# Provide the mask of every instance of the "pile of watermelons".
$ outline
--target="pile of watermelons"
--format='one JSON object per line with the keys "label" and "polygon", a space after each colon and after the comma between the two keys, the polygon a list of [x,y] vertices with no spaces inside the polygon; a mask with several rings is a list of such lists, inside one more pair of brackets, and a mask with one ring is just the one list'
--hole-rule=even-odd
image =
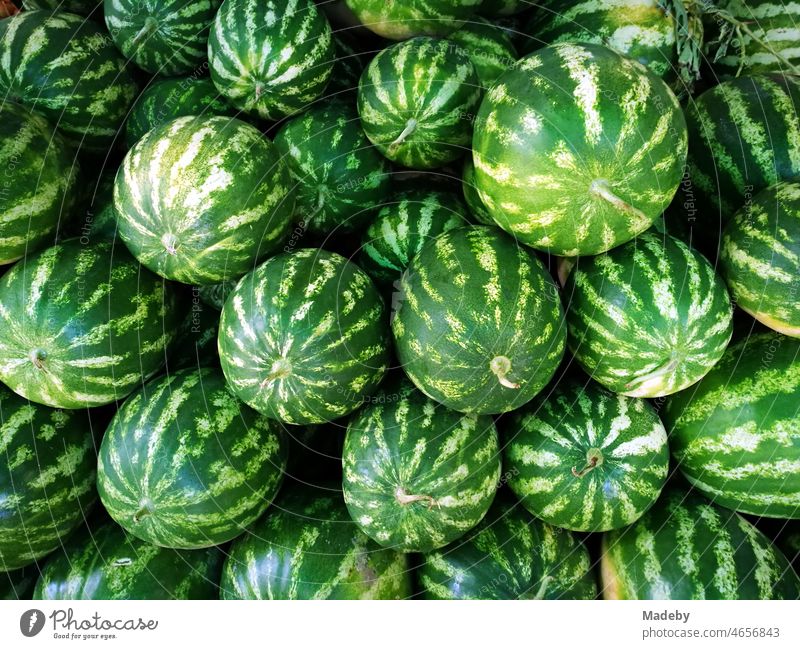
{"label": "pile of watermelons", "polygon": [[0,3],[0,598],[632,598],[798,598],[800,544],[800,27],[798,4],[769,0],[402,0],[21,0]]}

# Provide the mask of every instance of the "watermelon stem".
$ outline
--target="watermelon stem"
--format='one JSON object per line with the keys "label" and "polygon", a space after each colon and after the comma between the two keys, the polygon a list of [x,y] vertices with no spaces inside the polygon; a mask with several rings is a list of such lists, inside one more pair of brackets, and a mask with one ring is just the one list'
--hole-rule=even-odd
{"label": "watermelon stem", "polygon": [[144,518],[152,513],[148,507],[142,506],[133,516],[133,522],[138,523]]}
{"label": "watermelon stem", "polygon": [[438,502],[431,496],[427,495],[412,495],[407,493],[402,487],[398,487],[395,493],[395,497],[398,503],[402,505],[407,505],[416,502],[426,502],[430,510],[434,505],[439,506]]}
{"label": "watermelon stem", "polygon": [[644,213],[640,210],[622,199],[613,192],[608,181],[604,179],[596,179],[591,183],[589,191],[591,196],[604,200],[620,211],[631,214],[638,219],[646,221],[649,220]]}
{"label": "watermelon stem", "polygon": [[571,471],[574,476],[578,478],[581,478],[601,464],[602,464],[602,454],[599,449],[590,449],[587,453],[587,464],[579,471],[574,467],[572,467]]}
{"label": "watermelon stem", "polygon": [[654,380],[660,387],[662,378],[672,373],[677,367],[679,363],[679,358],[673,356],[668,363],[657,368],[651,372],[633,379],[625,386],[626,390],[631,391],[635,389],[639,390],[643,387],[648,387]]}
{"label": "watermelon stem", "polygon": [[270,374],[261,382],[260,387],[262,389],[269,383],[276,380],[286,378],[291,374],[292,368],[291,364],[286,358],[280,358],[274,362],[271,368]]}
{"label": "watermelon stem", "polygon": [[46,351],[40,348],[38,348],[31,351],[29,356],[31,361],[37,369],[45,370],[44,362],[47,358],[47,354]]}
{"label": "watermelon stem", "polygon": [[137,47],[158,29],[159,25],[157,20],[153,16],[148,16],[145,20],[143,26],[136,35],[133,40],[134,47]]}
{"label": "watermelon stem", "polygon": [[511,370],[511,362],[509,358],[501,355],[492,359],[490,363],[490,369],[497,377],[500,384],[505,387],[513,389],[520,389],[520,384],[510,381],[507,377]]}
{"label": "watermelon stem", "polygon": [[394,151],[401,144],[415,131],[418,124],[417,120],[413,118],[408,120],[404,129],[398,137],[389,145],[388,149],[390,153]]}

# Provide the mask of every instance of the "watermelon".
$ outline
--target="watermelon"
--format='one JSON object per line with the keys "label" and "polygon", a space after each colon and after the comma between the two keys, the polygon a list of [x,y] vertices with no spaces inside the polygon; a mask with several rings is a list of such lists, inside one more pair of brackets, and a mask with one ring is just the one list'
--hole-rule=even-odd
{"label": "watermelon", "polygon": [[112,145],[136,94],[136,86],[126,67],[126,60],[119,53],[104,30],[83,16],[67,13],[51,13],[47,11],[26,11],[0,22],[0,93],[6,101],[15,101],[41,114],[58,127],[60,133],[68,143],[90,152],[104,152]]}
{"label": "watermelon", "polygon": [[325,90],[325,97],[345,98],[357,90],[358,83],[365,66],[365,54],[360,51],[356,37],[348,36],[349,32],[338,31],[333,33],[334,53],[334,62],[329,82]]}
{"label": "watermelon", "polygon": [[183,370],[155,379],[127,400],[114,417],[100,447],[98,466],[98,491],[105,508],[122,527],[140,539],[160,546],[181,549],[201,548],[223,543],[239,535],[264,512],[277,492],[287,460],[287,443],[281,427],[243,405],[232,395],[219,369]]}
{"label": "watermelon", "polygon": [[35,402],[56,407],[76,409],[107,404],[124,398],[164,364],[167,347],[173,339],[179,322],[174,289],[139,265],[123,247],[110,242],[82,243],[80,239],[71,239],[20,261],[0,278],[0,379],[20,395]]}
{"label": "watermelon", "polygon": [[662,77],[674,76],[678,63],[676,36],[676,20],[667,3],[660,0],[579,0],[539,0],[526,29],[531,36],[527,53],[544,45],[576,41],[601,44],[637,61],[646,66],[656,75]]}
{"label": "watermelon", "polygon": [[5,101],[0,104],[0,166],[4,171],[0,187],[0,265],[10,263],[35,250],[53,238],[61,220],[72,208],[78,193],[77,183],[78,167],[74,157],[61,138],[45,120],[16,103]]}
{"label": "watermelon", "polygon": [[387,599],[409,598],[412,592],[407,558],[399,552],[382,548],[362,533],[350,519],[338,493],[298,487],[288,492],[249,532],[234,543],[225,562],[220,590],[222,599],[316,600]]}
{"label": "watermelon", "polygon": [[236,285],[236,281],[229,280],[218,284],[197,287],[200,299],[205,305],[210,306],[218,311],[221,311],[228,296],[232,292]]}
{"label": "watermelon", "polygon": [[681,241],[669,235],[651,232],[602,255],[580,260],[570,274],[564,289],[568,302],[569,347],[579,364],[598,382],[614,392],[636,397],[659,397],[685,389],[699,380],[714,366],[723,354],[732,334],[732,307],[724,284],[704,257]]}
{"label": "watermelon", "polygon": [[689,103],[686,114],[690,144],[686,182],[692,187],[691,216],[698,214],[699,233],[716,243],[720,229],[734,213],[751,200],[755,194],[782,180],[800,179],[800,80],[787,75],[764,75],[732,79],[710,89]]}
{"label": "watermelon", "polygon": [[667,400],[662,416],[670,435],[671,448],[682,472],[694,486],[720,505],[743,512],[766,517],[800,519],[800,429],[797,423],[800,416],[800,341],[771,332],[753,334],[733,344],[714,368],[695,388],[675,395]]}
{"label": "watermelon", "polygon": [[390,360],[389,344],[385,321],[386,311],[380,295],[368,276],[354,264],[337,254],[319,249],[306,248],[275,256],[243,278],[228,298],[223,308],[220,324],[219,346],[222,368],[230,385],[239,398],[259,412],[288,424],[321,423],[347,415],[359,407],[365,397],[372,393],[383,378]]}
{"label": "watermelon", "polygon": [[739,515],[718,507],[695,493],[687,493],[682,489],[673,487],[665,491],[658,503],[637,522],[626,528],[606,533],[602,539],[601,586],[604,599],[674,600],[797,599],[800,595],[800,581],[784,557],[761,532]]}
{"label": "watermelon", "polygon": [[217,599],[223,555],[218,548],[189,551],[179,551],[150,545],[129,534],[112,522],[107,522],[91,530],[82,530],[71,537],[45,564],[35,589],[34,600],[160,600]]}
{"label": "watermelon", "polygon": [[480,223],[488,225],[494,225],[494,221],[491,216],[479,195],[475,182],[475,172],[474,163],[471,156],[467,156],[465,159],[462,172],[462,191],[470,212],[473,218]]}
{"label": "watermelon", "polygon": [[291,229],[294,198],[289,172],[276,148],[254,127],[237,119],[213,117],[182,117],[159,126],[150,131],[129,151],[117,176],[114,197],[119,236],[144,266],[165,278],[191,284],[212,284],[242,276],[261,258],[277,248]]}
{"label": "watermelon", "polygon": [[[709,54],[714,72],[722,76],[737,76],[741,73],[749,74],[770,72],[792,74],[800,72],[800,4],[780,0],[722,0],[715,3],[715,8],[733,19],[722,23],[730,22],[735,40],[722,49],[716,47],[716,42],[710,42]],[[712,11],[708,22],[719,21],[718,14]]]}
{"label": "watermelon", "polygon": [[591,570],[589,554],[577,538],[568,531],[555,528],[532,517],[509,497],[498,494],[497,499],[480,525],[463,538],[444,548],[425,554],[418,575],[425,599],[462,600],[470,599],[487,600],[535,599],[592,599],[596,596],[597,586]]}
{"label": "watermelon", "polygon": [[384,49],[369,63],[360,80],[358,94],[358,108],[363,128],[368,138],[390,160],[411,168],[428,169],[440,167],[461,157],[468,148],[472,135],[474,115],[481,96],[480,80],[471,59],[463,49],[449,41],[425,37],[418,37]]}
{"label": "watermelon", "polygon": [[206,62],[209,28],[222,0],[104,0],[105,21],[114,42],[122,53],[147,73],[174,76],[188,73]]}
{"label": "watermelon", "polygon": [[623,527],[637,520],[657,499],[667,479],[669,463],[669,451],[665,429],[654,409],[645,401],[608,392],[592,381],[559,381],[548,395],[543,394],[505,421],[504,468],[510,474],[509,485],[525,507],[536,517],[550,524],[571,530],[598,532]]}
{"label": "watermelon", "polygon": [[219,93],[209,78],[190,77],[158,80],[148,85],[133,105],[126,123],[126,134],[127,144],[130,148],[149,131],[155,127],[178,117],[195,116],[209,117],[213,115],[234,116],[236,111]]}
{"label": "watermelon", "polygon": [[391,201],[384,204],[364,234],[360,256],[360,266],[380,285],[390,285],[398,281],[412,259],[426,243],[444,232],[466,225],[468,216],[463,202],[457,195],[442,191],[406,190],[396,194]]}
{"label": "watermelon", "polygon": [[346,0],[346,4],[366,27],[383,37],[395,40],[404,40],[418,35],[444,36],[456,29],[480,7],[484,0],[404,0],[400,2],[387,2],[387,0]]}
{"label": "watermelon", "polygon": [[379,392],[372,401],[354,415],[348,424],[342,459],[344,499],[351,516],[362,531],[382,546],[406,552],[427,552],[444,546],[462,536],[483,518],[492,502],[500,475],[500,458],[497,433],[493,420],[487,416],[457,413],[429,399],[404,378],[391,383]]}
{"label": "watermelon", "polygon": [[493,220],[523,243],[562,256],[594,255],[616,247],[648,229],[670,203],[682,177],[687,148],[686,124],[679,103],[666,84],[643,66],[601,45],[564,43],[544,48],[524,58],[496,81],[482,102],[476,122],[473,149],[477,189]]}
{"label": "watermelon", "polygon": [[780,183],[758,193],[751,202],[733,216],[723,234],[720,260],[722,273],[737,305],[762,323],[779,332],[800,338],[800,183]]}
{"label": "watermelon", "polygon": [[512,66],[518,58],[516,49],[507,34],[499,27],[483,18],[476,16],[448,36],[448,40],[457,44],[471,60],[474,66],[481,84],[487,88],[504,72]]}
{"label": "watermelon", "polygon": [[296,211],[306,231],[316,236],[344,235],[363,230],[373,215],[373,207],[383,202],[388,193],[390,184],[389,163],[368,141],[361,127],[356,109],[347,103],[338,101],[323,104],[285,122],[275,136],[274,143],[297,183],[297,200]]}
{"label": "watermelon", "polygon": [[60,545],[62,537],[79,524],[96,498],[95,483],[96,456],[90,420],[85,412],[58,410],[28,402],[0,384],[0,523],[0,573],[21,568],[43,557]]}
{"label": "watermelon", "polygon": [[412,381],[428,396],[454,410],[482,414],[497,414],[519,408],[535,396],[551,379],[563,356],[566,332],[558,289],[542,264],[534,254],[497,229],[486,226],[471,226],[445,232],[420,251],[402,275],[392,326],[399,360]]}
{"label": "watermelon", "polygon": [[181,323],[175,341],[170,350],[167,364],[169,371],[190,368],[219,367],[219,360],[217,343],[220,314],[218,310],[211,307],[202,302],[199,293],[199,289],[193,288],[188,312]]}
{"label": "watermelon", "polygon": [[0,601],[19,600],[24,600],[31,599],[39,573],[34,564],[25,568],[8,572],[0,572]]}
{"label": "watermelon", "polygon": [[221,94],[240,110],[265,119],[276,120],[305,110],[309,104],[322,95],[331,75],[335,53],[331,29],[325,17],[311,0],[225,0],[216,15],[209,38],[208,49],[211,78]]}
{"label": "watermelon", "polygon": [[21,5],[27,10],[46,10],[51,12],[55,10],[64,11],[87,16],[91,14],[103,5],[103,0],[22,0]]}

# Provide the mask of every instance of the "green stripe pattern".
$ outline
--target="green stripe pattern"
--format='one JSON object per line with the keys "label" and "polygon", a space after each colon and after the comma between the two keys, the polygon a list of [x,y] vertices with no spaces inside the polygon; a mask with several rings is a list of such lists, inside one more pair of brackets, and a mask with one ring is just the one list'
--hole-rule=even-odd
{"label": "green stripe pattern", "polygon": [[346,0],[347,5],[367,28],[383,37],[395,40],[404,40],[418,35],[443,36],[451,32],[459,26],[474,12],[480,7],[483,0],[404,0],[400,2],[388,2],[384,0]]}
{"label": "green stripe pattern", "polygon": [[716,232],[721,218],[723,223],[758,192],[780,181],[800,178],[800,116],[797,109],[800,104],[800,80],[787,75],[758,75],[738,78],[720,84],[705,92],[689,104],[686,113],[690,142],[688,169],[698,215]]}
{"label": "green stripe pattern", "polygon": [[674,77],[678,59],[676,44],[676,20],[663,1],[655,0],[538,0],[536,9],[527,25],[526,31],[531,37],[528,48],[529,52],[548,44],[577,41],[601,44],[637,61],[646,66],[659,77]]}
{"label": "green stripe pattern", "polygon": [[707,260],[681,241],[668,235],[652,232],[602,255],[578,261],[563,289],[568,301],[569,346],[579,364],[598,382],[614,392],[637,397],[659,397],[685,389],[703,377],[720,359],[732,335],[732,307],[724,284]]}
{"label": "green stripe pattern", "polygon": [[387,196],[390,186],[389,163],[369,142],[361,126],[355,107],[348,103],[336,101],[315,107],[285,123],[275,135],[274,142],[282,158],[287,164],[297,185],[297,198],[296,213],[307,233],[322,237],[344,235],[363,230],[374,214],[373,207],[382,203]]}
{"label": "green stripe pattern", "polygon": [[566,328],[558,289],[538,258],[501,231],[487,226],[472,226],[447,231],[423,248],[403,274],[398,295],[394,296],[392,326],[398,357],[405,371],[419,389],[435,400],[454,410],[482,414],[497,414],[517,409],[532,399],[551,379],[562,358],[565,346]]}
{"label": "green stripe pattern", "polygon": [[254,127],[237,119],[214,117],[182,117],[157,127],[146,134],[127,154],[117,176],[114,198],[120,237],[143,265],[165,278],[191,284],[215,284],[227,279],[237,279],[253,268],[257,261],[277,248],[291,229],[294,197],[290,175],[275,146]]}
{"label": "green stripe pattern", "polygon": [[258,117],[274,120],[301,112],[322,95],[330,78],[335,54],[331,28],[324,16],[311,0],[225,0],[217,13],[210,33],[208,50],[211,78],[218,89],[237,108]]}
{"label": "green stripe pattern", "polygon": [[289,492],[244,536],[235,542],[225,563],[221,587],[221,599],[310,600],[403,599],[412,596],[411,575],[406,556],[393,550],[382,548],[362,533],[350,519],[338,493],[297,486]]}
{"label": "green stripe pattern", "polygon": [[165,76],[173,76],[188,73],[206,61],[209,29],[222,0],[105,0],[104,5],[105,22],[114,42],[122,53],[144,71]]}
{"label": "green stripe pattern", "polygon": [[671,201],[682,177],[687,149],[686,125],[678,100],[664,82],[641,65],[601,45],[564,43],[544,48],[524,58],[496,81],[482,102],[476,122],[473,149],[477,186],[482,200],[497,223],[527,245],[562,256],[594,255],[618,246],[649,228]]}
{"label": "green stripe pattern", "polygon": [[288,424],[322,423],[350,414],[377,388],[389,364],[389,344],[384,304],[377,290],[367,275],[354,264],[337,254],[319,249],[307,248],[275,256],[243,278],[228,298],[223,308],[220,325],[219,346],[222,368],[232,389],[244,402],[265,415]]}
{"label": "green stripe pattern", "polygon": [[559,382],[546,398],[538,397],[525,408],[514,413],[505,425],[504,468],[510,473],[509,486],[532,514],[550,524],[576,531],[599,532],[623,527],[637,520],[657,499],[667,479],[669,459],[666,431],[657,414],[646,401],[610,393],[594,382],[572,380]]}
{"label": "green stripe pattern", "polygon": [[78,166],[62,139],[44,119],[18,104],[5,100],[0,107],[0,169],[4,170],[0,185],[0,265],[11,263],[46,243],[58,228],[62,216],[66,217],[76,203]]}
{"label": "green stripe pattern", "polygon": [[400,278],[410,262],[428,242],[444,232],[466,225],[468,216],[463,201],[452,192],[412,189],[399,192],[381,208],[376,217],[369,226],[362,240],[360,266],[380,285],[398,287]]}
{"label": "green stripe pattern", "polygon": [[468,148],[472,137],[473,122],[481,94],[480,81],[474,65],[464,49],[450,41],[424,37],[419,37],[385,48],[369,63],[360,80],[358,95],[358,108],[365,134],[387,158],[404,166],[421,169],[436,168],[460,158]]}
{"label": "green stripe pattern", "polygon": [[462,191],[470,213],[474,220],[485,225],[494,225],[494,221],[479,195],[475,179],[475,168],[472,156],[467,156],[465,159],[462,172]]}
{"label": "green stripe pattern", "polygon": [[191,77],[156,80],[146,87],[133,106],[126,122],[126,138],[129,149],[149,131],[155,127],[179,117],[192,116],[208,117],[214,115],[234,116],[236,111],[220,94],[210,79]]}
{"label": "green stripe pattern", "polygon": [[[720,8],[744,23],[752,34],[743,31],[739,43],[729,46],[725,55],[713,61],[714,72],[721,75],[738,76],[742,71],[746,74],[763,73],[796,73],[800,63],[800,5],[796,2],[777,0],[725,0],[716,3]],[[794,71],[789,66],[795,66]]]}
{"label": "green stripe pattern", "polygon": [[117,50],[104,30],[83,16],[45,11],[26,11],[0,23],[0,94],[7,100],[16,101],[42,114],[52,123],[57,125],[61,134],[69,143],[88,151],[105,152],[115,139],[136,93],[136,85],[126,69],[126,61]]}
{"label": "green stripe pattern", "polygon": [[790,336],[800,337],[800,183],[778,183],[754,196],[752,201],[734,215],[723,233],[720,261],[722,273],[737,305],[762,323],[775,330]]}
{"label": "green stripe pattern", "polygon": [[425,554],[418,575],[424,598],[441,600],[592,599],[596,596],[597,587],[590,565],[589,553],[579,540],[568,531],[556,528],[530,516],[522,507],[503,494],[498,494],[497,499],[480,525],[463,538],[440,550]]}
{"label": "green stripe pattern", "polygon": [[667,490],[658,503],[632,526],[605,534],[602,543],[601,574],[602,595],[605,599],[678,600],[797,599],[800,595],[800,581],[784,557],[760,531],[739,515],[716,506],[695,493],[687,493],[680,488]]}
{"label": "green stripe pattern", "polygon": [[695,388],[675,395],[668,400],[662,416],[669,432],[672,451],[682,471],[692,484],[719,505],[759,516],[800,519],[800,340],[773,333],[762,333],[752,335],[732,345],[714,368]]}
{"label": "green stripe pattern", "polygon": [[124,247],[107,242],[85,244],[79,239],[71,239],[20,261],[0,278],[0,379],[20,395],[37,403],[72,409],[104,405],[124,398],[164,365],[167,347],[173,339],[179,322],[174,289],[138,264]]}
{"label": "green stripe pattern", "polygon": [[481,521],[492,503],[500,475],[500,458],[496,428],[490,417],[457,413],[425,397],[406,378],[389,385],[375,395],[372,401],[355,415],[348,424],[343,453],[343,491],[346,504],[352,518],[363,531],[382,546],[406,552],[427,552],[444,546],[459,538]]}
{"label": "green stripe pattern", "polygon": [[28,402],[0,384],[0,573],[23,567],[43,557],[58,547],[62,538],[80,523],[95,500],[96,455],[91,425],[86,412],[58,410]]}
{"label": "green stripe pattern", "polygon": [[481,84],[487,89],[504,72],[512,66],[518,58],[516,49],[507,34],[498,26],[479,16],[475,16],[456,31],[449,35],[447,39],[459,45],[470,59],[474,66]]}
{"label": "green stripe pattern", "polygon": [[224,555],[216,548],[191,551],[178,551],[147,544],[127,533],[112,522],[107,522],[91,530],[82,530],[71,537],[59,551],[55,552],[42,569],[34,594],[35,600],[184,600],[217,599],[219,579]]}
{"label": "green stripe pattern", "polygon": [[87,16],[103,5],[103,0],[22,0],[21,5],[27,10],[45,10],[49,11],[58,10]]}
{"label": "green stripe pattern", "polygon": [[239,535],[262,514],[277,493],[287,461],[288,444],[280,426],[243,405],[232,394],[219,370],[204,368],[197,370],[185,370],[155,379],[129,398],[116,414],[101,444],[98,466],[98,491],[105,508],[122,527],[140,539],[160,546],[181,549],[203,548],[226,542]]}

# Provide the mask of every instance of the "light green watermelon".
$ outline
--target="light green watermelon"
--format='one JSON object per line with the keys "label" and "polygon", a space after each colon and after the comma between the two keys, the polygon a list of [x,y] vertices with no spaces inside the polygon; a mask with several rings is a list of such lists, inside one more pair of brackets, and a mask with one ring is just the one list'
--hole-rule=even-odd
{"label": "light green watermelon", "polygon": [[77,409],[108,404],[124,398],[161,368],[180,321],[174,288],[140,266],[124,247],[108,242],[85,243],[78,239],[71,239],[21,260],[0,278],[0,379],[20,395],[35,402],[56,407]]}
{"label": "light green watermelon", "polygon": [[517,409],[532,399],[551,379],[563,356],[566,332],[558,289],[538,258],[529,250],[498,229],[486,226],[470,226],[447,231],[421,249],[403,274],[393,308],[392,326],[398,358],[409,377],[428,396],[454,410],[482,414],[497,414]]}
{"label": "light green watermelon", "polygon": [[450,41],[425,37],[418,37],[383,49],[369,64],[360,79],[358,95],[358,109],[364,131],[371,142],[389,159],[407,167],[422,169],[436,168],[460,158],[469,148],[475,115],[481,95],[480,80],[471,59],[462,47],[455,46]]}
{"label": "light green watermelon", "polygon": [[678,100],[664,82],[638,63],[600,45],[564,43],[543,48],[524,58],[496,81],[480,105],[473,142],[476,184],[481,199],[497,224],[529,246],[563,256],[594,255],[616,247],[648,229],[669,204],[682,178],[687,148],[686,124]]}
{"label": "light green watermelon", "polygon": [[510,475],[509,486],[533,515],[549,524],[572,530],[597,532],[623,527],[637,520],[657,499],[667,479],[669,463],[669,451],[666,432],[657,414],[646,401],[609,393],[592,380],[563,380],[505,421],[504,468]]}
{"label": "light green watermelon", "polygon": [[445,546],[462,536],[484,517],[494,497],[500,475],[500,458],[496,428],[490,417],[457,413],[427,398],[405,378],[391,383],[377,394],[371,402],[355,414],[348,424],[343,453],[343,490],[345,502],[353,520],[370,537],[382,546],[406,552],[426,552]]}
{"label": "light green watermelon", "polygon": [[219,369],[201,368],[180,371],[155,379],[129,398],[116,414],[102,440],[98,465],[98,491],[105,508],[120,525],[136,537],[159,546],[180,549],[202,548],[223,543],[239,535],[264,512],[277,492],[287,460],[287,443],[281,427],[246,407],[231,393]]}
{"label": "light green watermelon", "polygon": [[719,362],[695,388],[674,395],[667,400],[662,416],[670,436],[671,448],[681,470],[692,484],[719,505],[758,516],[800,519],[800,344],[800,340],[773,333],[757,333],[746,337],[731,345]]}
{"label": "light green watermelon", "polygon": [[732,307],[724,284],[704,257],[681,241],[668,235],[652,232],[601,255],[578,260],[563,289],[567,300],[568,344],[575,358],[590,376],[613,392],[638,397],[658,397],[684,390],[702,378],[721,358],[732,336]]}
{"label": "light green watermelon", "polygon": [[233,391],[246,403],[263,414],[288,424],[322,423],[350,414],[377,388],[389,364],[389,345],[385,307],[379,293],[367,275],[354,264],[337,254],[319,249],[305,248],[275,256],[243,278],[225,302],[220,322],[219,345],[222,368]]}
{"label": "light green watermelon", "polygon": [[384,0],[346,0],[347,5],[367,28],[383,37],[398,40],[404,40],[418,35],[443,36],[455,29],[480,8],[483,0],[404,0],[400,2],[388,2]]}
{"label": "light green watermelon", "polygon": [[221,116],[179,118],[161,125],[148,132],[128,153],[117,175],[114,197],[119,236],[144,266],[165,278],[191,284],[213,284],[243,276],[262,258],[277,248],[291,229],[294,197],[290,175],[275,146],[254,127],[240,120]]}

